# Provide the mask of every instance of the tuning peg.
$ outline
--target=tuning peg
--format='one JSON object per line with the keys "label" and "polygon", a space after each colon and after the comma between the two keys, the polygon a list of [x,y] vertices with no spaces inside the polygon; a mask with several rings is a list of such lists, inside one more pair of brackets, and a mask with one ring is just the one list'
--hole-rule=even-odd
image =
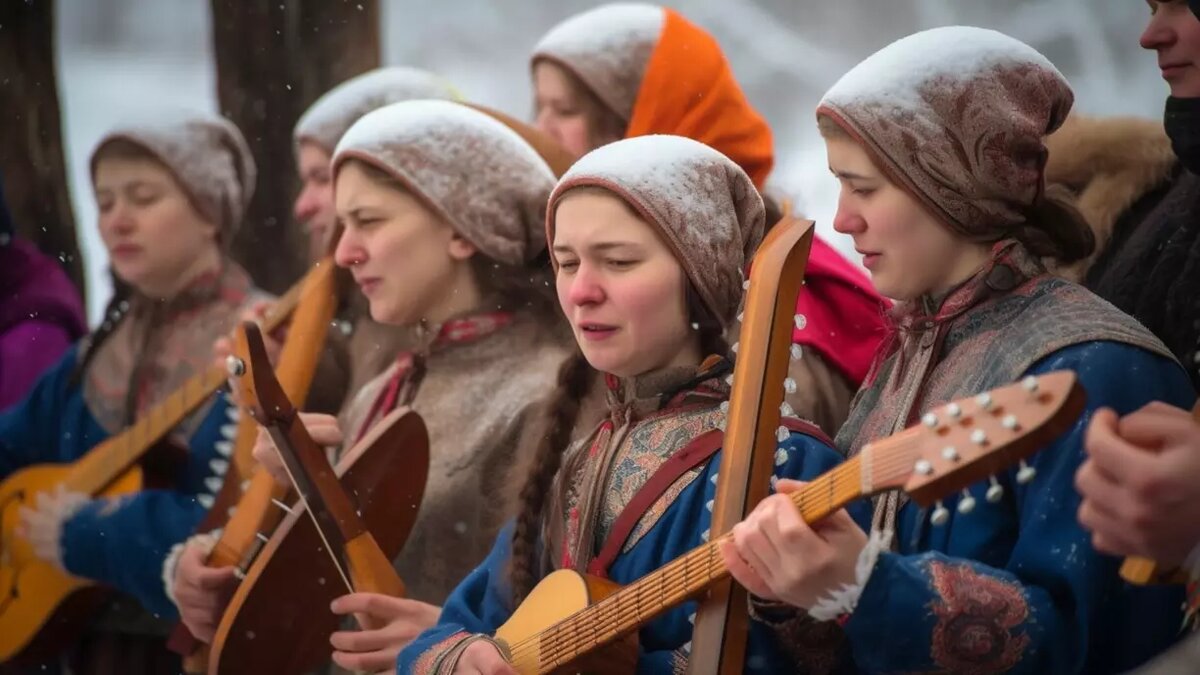
{"label": "tuning peg", "polygon": [[1002,485],[1001,486],[994,476],[989,477],[990,486],[986,492],[986,498],[989,503],[997,503],[1003,499],[1004,493],[1004,489]]}
{"label": "tuning peg", "polygon": [[1032,394],[1038,390],[1038,381],[1037,377],[1031,375],[1024,378],[1021,383],[1023,388]]}
{"label": "tuning peg", "polygon": [[990,410],[993,404],[992,396],[986,392],[978,395],[975,400],[982,410]]}
{"label": "tuning peg", "polygon": [[1009,414],[1002,419],[1001,423],[1004,428],[1011,431],[1015,431],[1019,427],[1018,421],[1015,415]]}
{"label": "tuning peg", "polygon": [[922,424],[928,427],[932,428],[936,428],[938,424],[938,419],[936,415],[931,412],[927,412],[922,416],[921,420]]}
{"label": "tuning peg", "polygon": [[960,405],[956,403],[951,403],[946,406],[946,412],[948,416],[952,419],[959,419],[962,414],[962,409]]}
{"label": "tuning peg", "polygon": [[970,436],[970,440],[977,445],[984,445],[987,441],[987,437],[986,433],[981,429],[975,429]]}
{"label": "tuning peg", "polygon": [[783,442],[787,441],[790,437],[790,433],[789,429],[785,426],[780,425],[777,429],[776,436],[778,442]]}
{"label": "tuning peg", "polygon": [[739,343],[735,342],[730,347],[730,351],[735,354],[738,352],[739,347]]}
{"label": "tuning peg", "polygon": [[724,414],[728,414],[730,407],[730,402],[726,400],[721,402],[719,406],[719,410]]}
{"label": "tuning peg", "polygon": [[965,515],[971,513],[974,509],[976,505],[976,500],[967,489],[962,490],[962,497],[957,506],[958,512]]}
{"label": "tuning peg", "polygon": [[1022,459],[1019,463],[1020,468],[1017,474],[1016,479],[1019,484],[1027,484],[1033,480],[1036,476],[1037,470],[1033,467],[1029,465]]}
{"label": "tuning peg", "polygon": [[796,393],[798,387],[796,382],[793,378],[789,377],[784,379],[784,389],[787,394],[792,394]]}
{"label": "tuning peg", "polygon": [[794,318],[794,322],[796,329],[801,330],[805,329],[807,324],[806,317],[802,314],[796,314]]}
{"label": "tuning peg", "polygon": [[932,474],[933,470],[932,464],[927,460],[922,459],[915,462],[914,469],[915,473],[925,476]]}
{"label": "tuning peg", "polygon": [[951,446],[946,446],[942,451],[942,457],[948,461],[957,461],[960,457],[958,452],[955,447]]}
{"label": "tuning peg", "polygon": [[948,522],[950,515],[949,510],[945,508],[941,500],[938,500],[934,509],[931,515],[931,523],[935,526],[941,526]]}
{"label": "tuning peg", "polygon": [[792,360],[800,360],[803,354],[803,350],[801,346],[797,344],[792,344],[790,350],[790,355]]}
{"label": "tuning peg", "polygon": [[232,354],[226,357],[226,370],[231,376],[240,377],[245,374],[245,364],[241,359]]}

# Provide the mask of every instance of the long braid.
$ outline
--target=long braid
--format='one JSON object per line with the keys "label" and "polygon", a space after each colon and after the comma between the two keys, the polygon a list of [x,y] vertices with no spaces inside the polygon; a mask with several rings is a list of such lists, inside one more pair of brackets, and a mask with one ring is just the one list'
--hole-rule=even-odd
{"label": "long braid", "polygon": [[105,308],[102,321],[95,331],[86,337],[81,347],[82,352],[72,373],[70,381],[72,386],[77,386],[83,381],[83,377],[87,367],[95,356],[100,346],[113,334],[128,310],[128,300],[132,294],[132,288],[112,273],[113,294]]}
{"label": "long braid", "polygon": [[537,540],[541,531],[542,513],[555,476],[561,465],[563,456],[571,440],[571,435],[583,400],[589,389],[594,371],[581,353],[577,351],[560,368],[550,410],[547,414],[550,424],[538,447],[531,470],[520,494],[520,510],[513,531],[511,565],[511,579],[515,605],[520,603],[534,586],[536,570],[538,565]]}

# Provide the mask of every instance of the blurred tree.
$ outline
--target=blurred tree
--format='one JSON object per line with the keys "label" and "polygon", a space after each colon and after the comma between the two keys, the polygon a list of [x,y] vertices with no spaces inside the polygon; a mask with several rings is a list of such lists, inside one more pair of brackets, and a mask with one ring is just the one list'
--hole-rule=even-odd
{"label": "blurred tree", "polygon": [[30,0],[23,2],[0,2],[0,121],[0,173],[3,177],[6,201],[19,235],[33,242],[45,253],[57,257],[83,296],[86,290],[65,164],[62,127],[55,66],[56,54],[54,27],[55,4],[54,0]]}
{"label": "blurred tree", "polygon": [[291,130],[299,116],[317,97],[341,81],[381,65],[378,0],[211,0],[219,107],[245,134],[259,167],[258,185],[248,215],[232,247],[234,258],[243,263],[260,287],[279,294],[298,278],[306,266],[305,236],[292,221],[292,204],[297,188]]}

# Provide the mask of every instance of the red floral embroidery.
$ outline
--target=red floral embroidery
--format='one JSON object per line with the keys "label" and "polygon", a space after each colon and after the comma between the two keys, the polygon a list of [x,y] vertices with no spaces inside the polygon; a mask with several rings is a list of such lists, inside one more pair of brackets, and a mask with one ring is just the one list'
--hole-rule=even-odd
{"label": "red floral embroidery", "polygon": [[934,590],[940,597],[930,605],[938,620],[933,632],[932,657],[935,663],[951,672],[969,675],[1007,671],[1019,662],[1030,641],[1027,635],[1012,631],[1029,617],[1028,603],[1019,585],[974,571],[968,564],[944,564],[934,562],[930,567]]}

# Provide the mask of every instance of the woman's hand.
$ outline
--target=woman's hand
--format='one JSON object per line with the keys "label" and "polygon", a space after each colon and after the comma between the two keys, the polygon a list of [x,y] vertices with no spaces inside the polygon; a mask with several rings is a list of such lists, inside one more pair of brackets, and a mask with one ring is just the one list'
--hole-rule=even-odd
{"label": "woman's hand", "polygon": [[337,615],[354,615],[364,629],[359,631],[341,631],[331,634],[330,641],[335,650],[332,658],[337,665],[348,670],[373,672],[394,669],[397,656],[402,649],[422,632],[436,624],[441,611],[440,607],[412,600],[371,593],[353,593],[336,599],[330,608]]}
{"label": "woman's hand", "polygon": [[731,537],[720,545],[722,556],[733,577],[753,594],[768,600],[781,601],[806,610],[814,606],[821,597],[842,586],[854,583],[858,558],[867,544],[867,536],[844,510],[840,510],[813,526],[806,524],[788,495],[804,487],[802,482],[784,479],[777,484],[778,493],[762,501],[746,519],[733,528]]}
{"label": "woman's hand", "polygon": [[28,541],[35,555],[43,561],[63,571],[61,539],[63,525],[81,508],[89,502],[90,498],[85,494],[67,491],[65,485],[59,485],[53,492],[36,494],[36,508],[21,507],[19,511],[20,522],[18,528],[18,534]]}
{"label": "woman's hand", "polygon": [[[228,336],[223,336],[216,339],[213,344],[213,364],[221,369],[225,370],[228,357],[234,353],[234,343],[232,338]],[[278,330],[273,334],[263,333],[263,342],[270,364],[274,367],[277,363],[282,347],[283,333]],[[263,319],[271,306],[270,302],[264,300],[255,303],[243,311],[239,317],[239,323],[247,321],[258,323]],[[235,402],[240,405],[238,384],[234,377],[229,378],[229,388]]]}
{"label": "woman's hand", "polygon": [[[290,480],[278,450],[266,429],[260,427],[253,451],[253,455],[257,462],[274,477],[276,481],[282,485],[290,485]],[[332,415],[317,413],[300,413],[301,422],[315,442],[323,446],[336,446],[342,443],[343,437],[336,418]]]}
{"label": "woman's hand", "polygon": [[195,638],[211,644],[216,629],[237,586],[238,582],[234,567],[211,568],[205,565],[205,554],[204,547],[193,541],[186,545],[175,568],[172,590],[181,620]]}

